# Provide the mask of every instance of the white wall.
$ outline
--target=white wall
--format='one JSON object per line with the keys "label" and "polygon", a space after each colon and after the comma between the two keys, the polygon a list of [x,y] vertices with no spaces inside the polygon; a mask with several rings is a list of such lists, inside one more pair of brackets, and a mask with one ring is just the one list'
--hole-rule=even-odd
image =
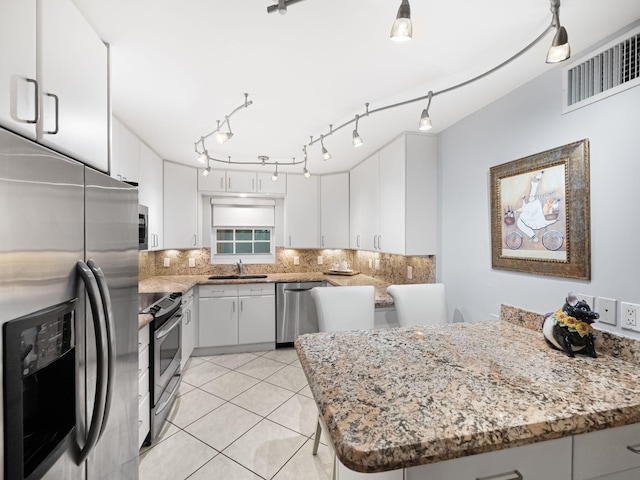
{"label": "white wall", "polygon": [[[441,207],[441,250],[438,256],[438,279],[446,284],[449,310],[460,309],[466,321],[486,320],[493,314],[499,314],[500,305],[504,303],[543,313],[559,308],[568,290],[640,304],[640,88],[636,87],[565,115],[561,113],[562,66],[555,68],[439,134],[439,156]],[[490,167],[586,138],[590,140],[591,194],[591,253],[592,281],[585,281],[496,270],[491,269],[490,224],[488,177]],[[598,324],[600,328],[639,338],[640,334]],[[620,306],[618,302],[618,326]]]}

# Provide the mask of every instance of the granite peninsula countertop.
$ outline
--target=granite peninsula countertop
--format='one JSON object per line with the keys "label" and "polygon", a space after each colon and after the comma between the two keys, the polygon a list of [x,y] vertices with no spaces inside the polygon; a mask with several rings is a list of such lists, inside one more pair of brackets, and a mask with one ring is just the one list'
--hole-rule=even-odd
{"label": "granite peninsula countertop", "polygon": [[[210,280],[208,275],[186,275],[154,276],[139,282],[139,293],[166,293],[179,292],[184,293],[196,285],[264,283],[300,282],[315,281],[326,281],[335,286],[352,286],[373,285],[375,289],[375,298],[376,306],[380,307],[393,305],[393,300],[386,290],[390,283],[362,274],[350,276],[324,274],[323,272],[311,272],[307,273],[283,273],[269,274],[264,278],[226,279]],[[147,315],[139,315],[139,328],[143,328],[150,321]]]}
{"label": "granite peninsula countertop", "polygon": [[597,359],[581,356],[570,358],[548,347],[539,332],[501,320],[483,322],[301,335],[295,342],[296,350],[338,457],[345,466],[360,472],[378,472],[425,464],[640,422],[640,386],[638,365],[599,351]]}

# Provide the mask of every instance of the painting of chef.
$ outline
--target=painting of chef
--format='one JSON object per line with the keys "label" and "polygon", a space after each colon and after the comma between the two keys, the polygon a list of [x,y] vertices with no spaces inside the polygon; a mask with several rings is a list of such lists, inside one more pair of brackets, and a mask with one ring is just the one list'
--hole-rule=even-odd
{"label": "painting of chef", "polygon": [[508,257],[560,261],[567,261],[566,238],[566,181],[565,162],[542,169],[500,178],[500,199],[504,217],[502,225],[502,234],[503,244],[502,255]]}

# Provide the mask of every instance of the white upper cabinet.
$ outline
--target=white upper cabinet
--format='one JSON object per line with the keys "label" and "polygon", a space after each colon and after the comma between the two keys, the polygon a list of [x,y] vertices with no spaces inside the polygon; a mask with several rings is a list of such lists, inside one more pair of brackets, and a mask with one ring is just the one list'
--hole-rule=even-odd
{"label": "white upper cabinet", "polygon": [[315,176],[306,179],[303,175],[288,174],[287,179],[287,194],[285,204],[285,233],[284,246],[288,248],[319,248],[319,177]]}
{"label": "white upper cabinet", "polygon": [[428,255],[436,253],[437,241],[436,229],[437,213],[437,179],[436,136],[407,133],[397,138],[360,164],[351,171],[350,194],[350,246],[354,249],[368,250],[401,255]]}
{"label": "white upper cabinet", "polygon": [[320,223],[321,230],[320,235],[320,246],[323,248],[349,248],[349,172],[329,175],[324,175],[320,177]]}
{"label": "white upper cabinet", "polygon": [[0,5],[0,17],[2,25],[0,29],[0,93],[0,125],[33,139],[36,139],[36,124],[38,117],[37,101],[38,97],[38,90],[36,80],[36,5],[34,1],[24,0],[1,0]]}
{"label": "white upper cabinet", "polygon": [[199,170],[198,185],[198,190],[212,192],[247,193],[282,194],[286,194],[286,174],[280,174],[276,181],[272,180],[272,173],[240,171],[222,170],[212,169],[207,177],[202,176],[202,170]]}
{"label": "white upper cabinet", "polygon": [[274,181],[272,178],[273,173],[257,172],[256,177],[257,193],[278,194],[286,194],[286,174],[279,173],[277,180]]}
{"label": "white upper cabinet", "polygon": [[198,170],[198,191],[221,192],[226,192],[226,170],[214,170],[212,169],[207,177],[202,174],[202,170]]}
{"label": "white upper cabinet", "polygon": [[113,178],[123,181],[139,182],[140,174],[140,142],[136,135],[132,132],[121,122],[116,118],[112,116],[112,144],[110,174]]}
{"label": "white upper cabinet", "polygon": [[37,0],[37,78],[40,88],[40,119],[37,130],[37,138],[39,142],[79,160],[104,172],[108,172],[108,52],[106,46],[70,0]]}
{"label": "white upper cabinet", "polygon": [[139,203],[148,207],[148,225],[149,229],[148,236],[148,250],[158,250],[163,248],[163,163],[161,158],[144,143],[140,141],[139,146],[140,161],[139,192]]}
{"label": "white upper cabinet", "polygon": [[182,249],[197,248],[198,204],[197,179],[197,170],[192,167],[165,161],[163,174],[164,192],[164,249]]}
{"label": "white upper cabinet", "polygon": [[226,191],[229,192],[248,193],[252,193],[256,191],[256,172],[234,171],[227,171],[227,186]]}

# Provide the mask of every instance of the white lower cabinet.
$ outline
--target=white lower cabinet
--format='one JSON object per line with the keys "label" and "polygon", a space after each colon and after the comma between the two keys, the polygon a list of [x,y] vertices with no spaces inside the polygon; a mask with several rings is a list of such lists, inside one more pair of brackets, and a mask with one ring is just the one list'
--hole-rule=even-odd
{"label": "white lower cabinet", "polygon": [[195,317],[194,298],[194,290],[193,288],[182,295],[182,313],[183,317],[182,328],[182,333],[181,337],[182,341],[181,348],[182,353],[181,362],[181,368],[184,369],[187,361],[188,361],[194,348],[195,338],[195,326],[196,322],[194,318]]}
{"label": "white lower cabinet", "polygon": [[196,347],[214,347],[261,343],[275,343],[275,285],[271,283],[257,284],[223,285],[203,285],[199,287],[198,337]]}
{"label": "white lower cabinet", "polygon": [[572,478],[572,437],[567,437],[556,440],[547,441],[519,447],[481,454],[420,466],[405,469],[405,480],[461,480],[466,479],[489,480],[517,480],[521,479],[532,480],[568,480]]}
{"label": "white lower cabinet", "polygon": [[139,430],[139,448],[142,446],[150,430],[150,403],[149,362],[150,358],[149,347],[149,341],[150,327],[147,325],[138,332],[139,340],[138,344],[139,352],[139,356],[138,361],[139,367],[138,371],[139,375],[139,394],[138,398],[139,408],[138,424]]}
{"label": "white lower cabinet", "polygon": [[403,469],[385,472],[375,473],[360,473],[349,469],[337,460],[336,480],[403,480]]}
{"label": "white lower cabinet", "polygon": [[573,452],[573,480],[640,480],[640,452],[640,430],[640,424],[634,424],[575,436]]}

